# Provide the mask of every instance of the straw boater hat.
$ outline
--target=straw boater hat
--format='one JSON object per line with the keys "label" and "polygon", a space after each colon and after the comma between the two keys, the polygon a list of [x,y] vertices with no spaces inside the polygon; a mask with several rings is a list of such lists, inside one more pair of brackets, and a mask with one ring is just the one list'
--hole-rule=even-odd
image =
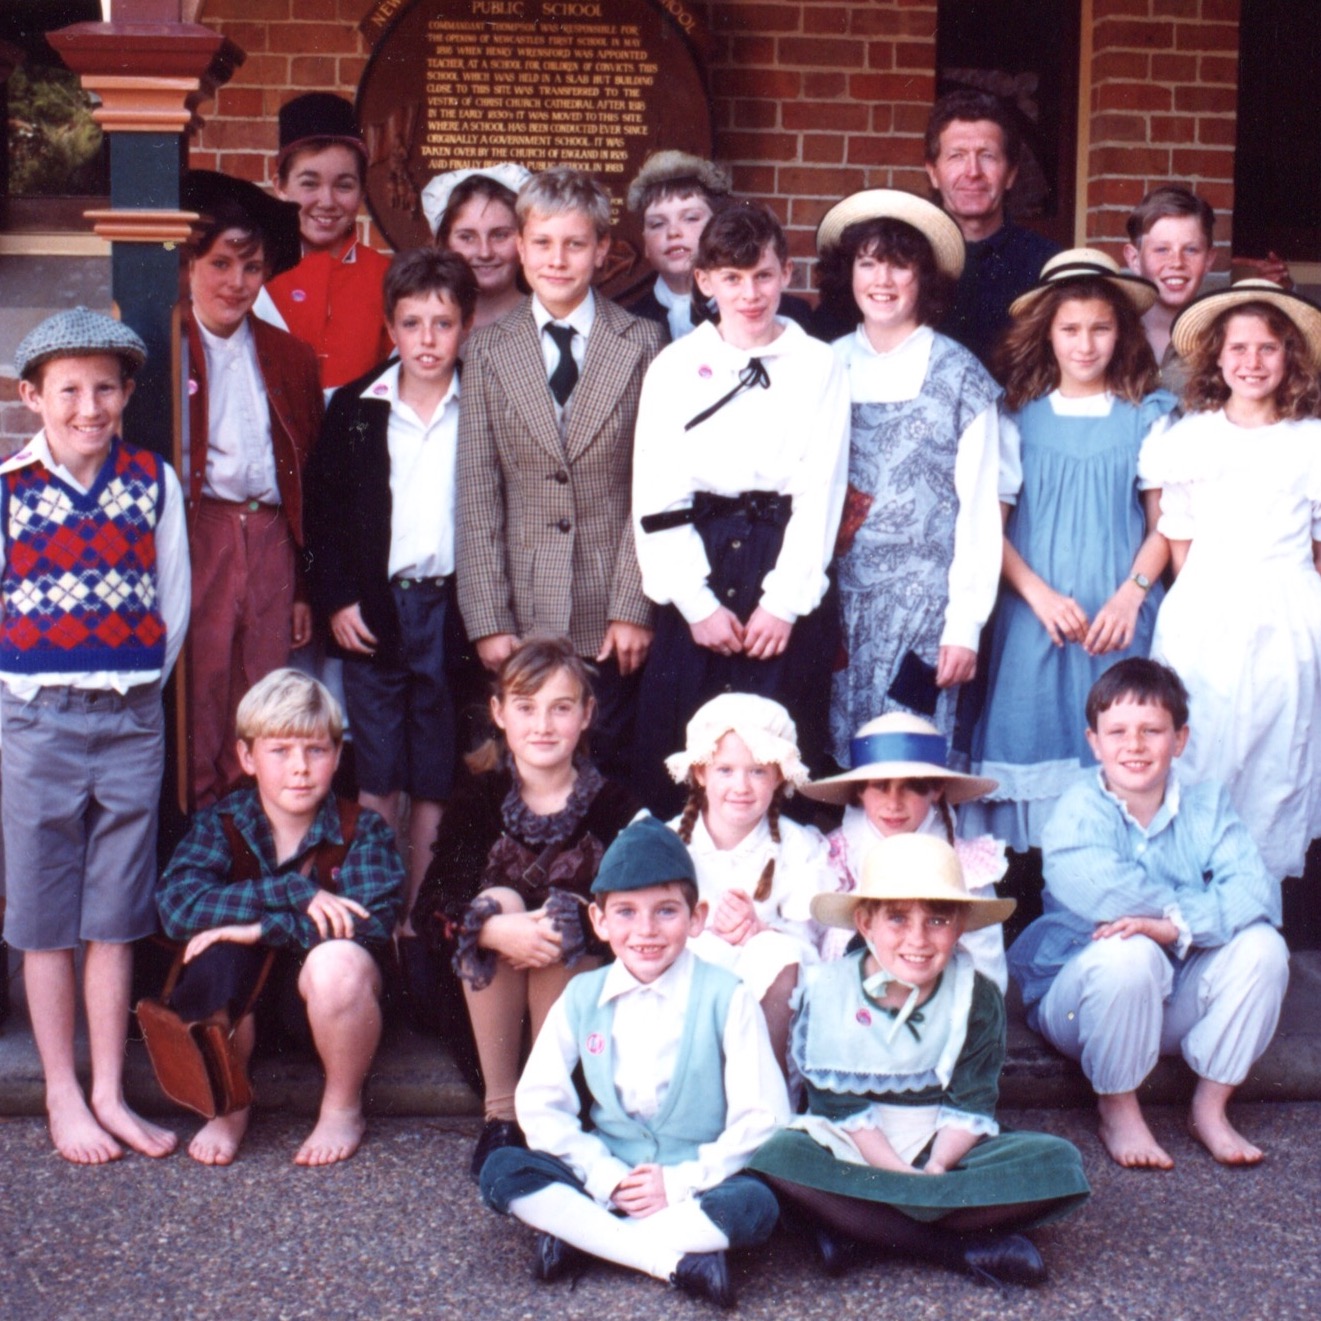
{"label": "straw boater hat", "polygon": [[717,746],[726,733],[735,733],[742,739],[757,762],[778,767],[790,793],[807,781],[809,773],[799,754],[796,726],[784,707],[768,698],[746,693],[725,693],[704,704],[687,724],[685,749],[666,758],[666,768],[677,783],[683,783],[694,765],[709,765],[716,755]]}
{"label": "straw boater hat", "polygon": [[1099,250],[1088,248],[1074,248],[1058,253],[1043,266],[1039,283],[1014,300],[1009,309],[1011,316],[1023,316],[1049,289],[1075,280],[1102,278],[1128,297],[1139,315],[1145,313],[1157,299],[1158,291],[1152,282],[1119,267],[1111,257]]}
{"label": "straw boater hat", "polygon": [[1266,303],[1276,308],[1294,324],[1305,341],[1312,369],[1321,364],[1321,309],[1307,299],[1285,290],[1274,282],[1259,278],[1247,278],[1239,281],[1229,288],[1201,295],[1190,303],[1174,322],[1171,338],[1177,353],[1186,359],[1194,352],[1198,343],[1222,313],[1247,303]]}
{"label": "straw boater hat", "polygon": [[709,160],[678,150],[663,150],[649,154],[629,186],[626,200],[629,211],[640,211],[645,190],[653,185],[682,180],[695,179],[710,196],[725,197],[730,193],[732,186],[731,176],[725,168]]}
{"label": "straw boater hat", "polygon": [[926,237],[932,248],[938,271],[956,281],[963,271],[965,256],[964,241],[956,223],[942,210],[926,200],[904,191],[891,189],[870,189],[855,193],[839,202],[828,211],[819,224],[816,237],[817,251],[824,251],[837,245],[845,229],[852,224],[879,218],[889,218],[907,223]]}
{"label": "straw boater hat", "polygon": [[813,897],[810,907],[812,918],[825,925],[853,929],[855,911],[861,902],[882,900],[897,901],[951,902],[966,905],[964,931],[974,931],[1006,920],[1016,908],[1015,899],[979,898],[969,893],[955,850],[939,837],[920,834],[902,834],[880,840],[866,853],[857,890],[845,893],[820,893]]}
{"label": "straw boater hat", "polygon": [[532,173],[526,166],[511,162],[503,162],[489,166],[454,170],[433,177],[421,191],[421,205],[431,231],[435,235],[454,190],[459,184],[474,176],[488,177],[516,194]]}
{"label": "straw boater hat", "polygon": [[802,786],[803,795],[815,800],[844,805],[851,803],[859,782],[896,779],[938,779],[944,782],[946,802],[957,804],[981,797],[995,789],[999,782],[948,769],[948,744],[935,725],[917,716],[895,712],[879,717],[862,726],[850,741],[851,769],[838,775]]}

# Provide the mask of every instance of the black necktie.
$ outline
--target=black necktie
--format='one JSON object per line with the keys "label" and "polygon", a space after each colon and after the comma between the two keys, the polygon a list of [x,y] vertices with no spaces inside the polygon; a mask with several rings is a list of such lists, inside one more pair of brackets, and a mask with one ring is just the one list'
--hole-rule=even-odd
{"label": "black necktie", "polygon": [[549,378],[549,387],[558,404],[562,407],[566,404],[578,380],[579,372],[572,351],[572,342],[576,332],[573,327],[547,322],[545,329],[555,342],[559,351],[559,360]]}

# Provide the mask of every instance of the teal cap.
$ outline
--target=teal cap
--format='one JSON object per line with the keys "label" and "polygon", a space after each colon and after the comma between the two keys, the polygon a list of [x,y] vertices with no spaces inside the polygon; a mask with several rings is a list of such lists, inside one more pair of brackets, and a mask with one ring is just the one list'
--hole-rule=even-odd
{"label": "teal cap", "polygon": [[594,895],[627,892],[677,881],[698,882],[690,853],[676,833],[655,817],[648,815],[639,817],[619,833],[604,855],[590,891]]}

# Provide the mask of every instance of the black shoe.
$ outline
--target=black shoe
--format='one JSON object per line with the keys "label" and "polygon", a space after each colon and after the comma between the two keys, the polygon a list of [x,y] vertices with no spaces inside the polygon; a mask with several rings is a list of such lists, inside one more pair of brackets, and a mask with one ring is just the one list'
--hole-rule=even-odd
{"label": "black shoe", "polygon": [[526,1148],[526,1143],[523,1133],[515,1122],[502,1120],[487,1120],[474,1150],[470,1167],[470,1175],[474,1182],[479,1181],[482,1168],[489,1156],[497,1149],[508,1147]]}
{"label": "black shoe", "polygon": [[968,1241],[963,1250],[963,1267],[981,1283],[996,1285],[1014,1284],[1032,1286],[1042,1284],[1047,1278],[1046,1268],[1040,1253],[1031,1241],[1019,1234],[994,1235]]}
{"label": "black shoe", "polygon": [[543,1283],[552,1283],[570,1274],[576,1276],[584,1270],[588,1261],[587,1254],[551,1234],[541,1233],[537,1235],[534,1277]]}
{"label": "black shoe", "polygon": [[857,1242],[841,1234],[833,1228],[818,1223],[813,1226],[814,1236],[824,1273],[831,1278],[842,1276],[854,1263],[858,1254],[859,1246]]}
{"label": "black shoe", "polygon": [[729,1277],[725,1251],[707,1253],[687,1253],[680,1260],[670,1281],[682,1291],[694,1297],[705,1299],[723,1309],[733,1308],[735,1301],[735,1295]]}

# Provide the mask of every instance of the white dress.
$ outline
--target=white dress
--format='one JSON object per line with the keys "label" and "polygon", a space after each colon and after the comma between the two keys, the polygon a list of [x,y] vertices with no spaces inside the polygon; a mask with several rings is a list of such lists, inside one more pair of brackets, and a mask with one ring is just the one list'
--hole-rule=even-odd
{"label": "white dress", "polygon": [[1144,444],[1138,469],[1141,486],[1162,488],[1160,531],[1170,539],[1192,541],[1187,560],[1158,614],[1151,654],[1178,671],[1190,693],[1190,740],[1179,771],[1185,782],[1222,781],[1274,876],[1301,875],[1307,846],[1321,831],[1321,580],[1314,563],[1314,541],[1321,540],[1321,421],[1282,422],[1263,428],[1241,428],[1219,411],[1191,414]]}
{"label": "white dress", "polygon": [[[687,943],[698,956],[733,971],[760,1001],[784,967],[817,961],[816,928],[810,916],[810,901],[816,893],[837,888],[824,837],[815,829],[782,817],[779,822],[780,844],[773,842],[765,817],[734,849],[719,850],[699,815],[688,846],[698,878],[699,898],[709,904],[708,922],[724,892],[739,888],[752,897],[768,859],[776,858],[770,893],[765,900],[753,902],[757,917],[769,927],[740,945],[732,945],[708,928]],[[676,830],[681,818],[675,818],[669,825]]]}

